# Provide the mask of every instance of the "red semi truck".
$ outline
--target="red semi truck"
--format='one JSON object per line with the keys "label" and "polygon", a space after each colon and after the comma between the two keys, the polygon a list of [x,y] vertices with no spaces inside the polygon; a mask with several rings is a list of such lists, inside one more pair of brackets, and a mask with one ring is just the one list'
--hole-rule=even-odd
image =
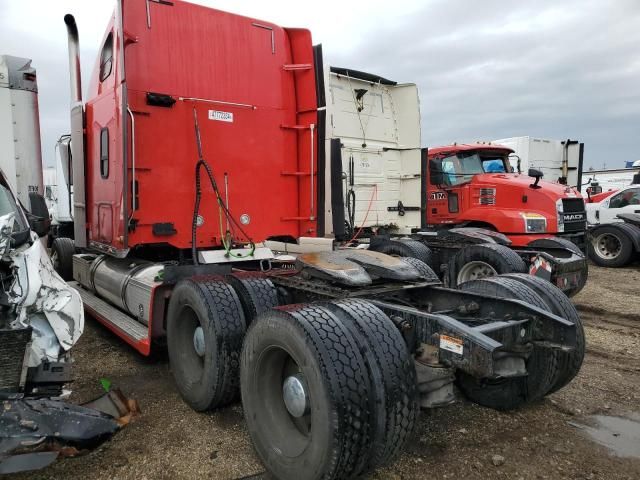
{"label": "red semi truck", "polygon": [[[582,251],[585,247],[586,214],[583,198],[573,187],[541,180],[542,173],[531,168],[528,175],[513,171],[509,160],[514,151],[507,147],[485,143],[445,145],[424,150],[422,175],[423,187],[422,198],[423,226],[411,232],[413,240],[427,246],[429,251],[416,249],[417,256],[426,261],[442,276],[449,286],[456,286],[467,281],[503,273],[528,272],[551,281],[571,297],[584,287],[588,274],[587,261]],[[372,239],[373,248],[378,251],[391,253],[400,247],[399,241],[384,235]]]}
{"label": "red semi truck", "polygon": [[[454,382],[471,400],[493,408],[514,408],[563,387],[578,373],[584,352],[584,338],[579,316],[560,290],[526,274],[467,282],[462,290],[445,289],[427,264],[357,248],[334,249],[333,238],[317,238],[324,228],[329,204],[345,210],[326,190],[332,165],[325,149],[325,110],[321,49],[312,45],[310,33],[178,1],[120,0],[107,28],[85,102],[81,98],[78,32],[73,16],[65,16],[69,37],[72,104],[71,141],[60,145],[73,165],[74,240],[56,238],[72,248],[59,250],[59,262],[72,261],[72,274],[87,311],[144,356],[166,343],[177,390],[189,405],[199,411],[222,407],[241,396],[247,427],[258,455],[275,478],[354,478],[392,460],[406,446],[419,408],[452,403]],[[290,255],[264,247],[267,241],[286,249],[305,246],[307,253]]]}

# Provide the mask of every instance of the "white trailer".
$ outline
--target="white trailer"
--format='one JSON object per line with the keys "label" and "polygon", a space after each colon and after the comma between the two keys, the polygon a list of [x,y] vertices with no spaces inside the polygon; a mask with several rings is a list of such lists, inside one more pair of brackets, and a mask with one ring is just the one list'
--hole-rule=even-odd
{"label": "white trailer", "polygon": [[545,180],[573,186],[580,190],[582,185],[582,172],[584,144],[575,140],[555,140],[536,138],[528,136],[521,136],[494,140],[490,143],[503,145],[514,150],[515,154],[511,161],[514,171],[527,172],[530,167],[543,171]]}
{"label": "white trailer", "polygon": [[640,183],[635,181],[636,175],[640,175],[640,165],[629,168],[593,170],[591,170],[584,172],[583,177],[585,178],[585,182],[591,185],[600,187],[603,192],[613,190],[617,190],[625,188],[634,183]]}
{"label": "white trailer", "polygon": [[363,229],[383,227],[402,234],[421,227],[421,134],[418,90],[415,84],[400,84],[375,75],[346,68],[324,67],[326,113],[326,170],[325,194],[330,206],[325,213],[325,235],[349,239]]}
{"label": "white trailer", "polygon": [[43,198],[43,178],[39,120],[36,71],[31,65],[30,59],[0,54],[0,166],[22,205],[31,213],[40,217],[48,216],[48,212],[42,209],[46,207]]}

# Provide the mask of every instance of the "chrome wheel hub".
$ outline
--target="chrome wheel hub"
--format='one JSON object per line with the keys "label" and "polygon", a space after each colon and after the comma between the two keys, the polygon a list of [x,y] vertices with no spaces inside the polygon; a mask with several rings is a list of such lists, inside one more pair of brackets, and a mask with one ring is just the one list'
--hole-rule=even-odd
{"label": "chrome wheel hub", "polygon": [[205,354],[205,344],[204,333],[202,328],[203,327],[199,326],[194,330],[193,341],[194,348],[198,356],[203,357]]}
{"label": "chrome wheel hub", "polygon": [[497,275],[496,270],[488,263],[481,261],[472,261],[463,266],[458,274],[457,279],[458,284],[469,281]]}
{"label": "chrome wheel hub", "polygon": [[595,250],[598,255],[602,258],[607,259],[613,259],[617,257],[620,253],[622,246],[620,240],[616,236],[611,234],[606,233],[597,237],[595,241]]}
{"label": "chrome wheel hub", "polygon": [[283,384],[283,398],[286,408],[290,415],[296,418],[300,418],[309,412],[309,402],[308,395],[306,391],[306,383],[300,373],[286,378]]}

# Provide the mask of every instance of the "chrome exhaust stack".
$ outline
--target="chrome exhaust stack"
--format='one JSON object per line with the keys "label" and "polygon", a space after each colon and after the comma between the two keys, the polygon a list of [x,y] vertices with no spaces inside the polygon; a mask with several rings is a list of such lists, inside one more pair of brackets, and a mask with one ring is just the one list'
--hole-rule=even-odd
{"label": "chrome exhaust stack", "polygon": [[78,29],[73,15],[68,14],[63,18],[67,28],[68,36],[69,69],[70,77],[70,99],[71,153],[73,169],[73,197],[74,239],[76,247],[87,247],[86,216],[85,169],[84,152],[84,112],[82,96],[79,38]]}
{"label": "chrome exhaust stack", "polygon": [[70,72],[70,91],[71,105],[72,109],[78,103],[82,104],[81,77],[80,54],[78,29],[74,16],[70,14],[65,14],[64,19],[67,28],[68,38],[69,72]]}

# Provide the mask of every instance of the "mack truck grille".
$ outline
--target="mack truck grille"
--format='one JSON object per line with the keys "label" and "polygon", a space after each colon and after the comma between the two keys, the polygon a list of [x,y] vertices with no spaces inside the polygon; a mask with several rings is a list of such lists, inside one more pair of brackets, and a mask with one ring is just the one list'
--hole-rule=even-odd
{"label": "mack truck grille", "polygon": [[563,206],[563,212],[564,232],[571,232],[584,231],[586,228],[586,214],[584,202],[581,198],[570,198],[562,200]]}
{"label": "mack truck grille", "polygon": [[0,393],[7,393],[20,391],[26,349],[31,339],[32,332],[31,328],[23,328],[21,329],[0,329]]}

